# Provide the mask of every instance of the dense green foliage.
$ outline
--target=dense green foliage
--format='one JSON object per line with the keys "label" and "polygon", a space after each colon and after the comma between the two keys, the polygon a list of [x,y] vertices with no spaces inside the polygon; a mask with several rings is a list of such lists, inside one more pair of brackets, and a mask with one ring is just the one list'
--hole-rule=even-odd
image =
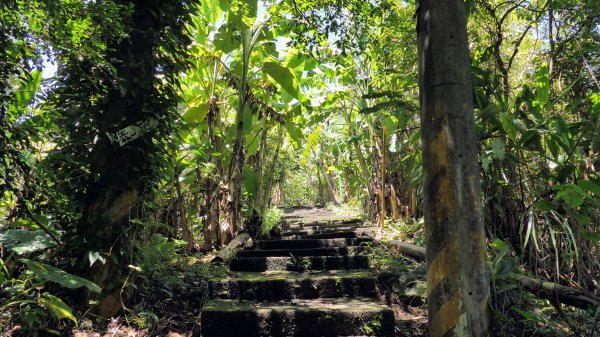
{"label": "dense green foliage", "polygon": [[[306,0],[150,1],[12,0],[0,2],[0,241],[1,325],[12,326],[20,320],[30,329],[53,329],[58,321],[77,321],[73,309],[111,315],[130,299],[137,275],[146,287],[161,269],[138,271],[140,263],[159,268],[161,247],[170,250],[164,255],[211,250],[226,244],[241,231],[268,232],[281,216],[276,207],[344,204],[368,214],[372,223],[380,223],[382,212],[399,232],[422,244],[422,166],[414,1]],[[474,96],[485,219],[494,273],[518,272],[578,287],[598,296],[600,234],[600,5],[597,1],[552,0],[520,1],[472,0],[467,2]],[[494,288],[498,321],[520,320],[519,330],[531,332],[546,324],[520,299],[510,306],[512,286]],[[594,330],[575,319],[569,328],[574,334]],[[577,313],[597,324],[599,313]]]}

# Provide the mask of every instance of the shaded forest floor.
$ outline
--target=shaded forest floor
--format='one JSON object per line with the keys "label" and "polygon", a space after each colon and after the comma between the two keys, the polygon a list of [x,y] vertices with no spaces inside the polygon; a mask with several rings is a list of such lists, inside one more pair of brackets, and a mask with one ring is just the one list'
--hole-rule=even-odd
{"label": "shaded forest floor", "polygon": [[[0,336],[46,336],[49,328],[62,335],[68,335],[80,337],[153,336],[200,336],[200,317],[202,305],[207,298],[208,279],[231,275],[227,265],[209,262],[216,256],[217,252],[191,254],[185,252],[185,242],[167,239],[159,235],[155,235],[148,239],[148,245],[141,251],[140,264],[141,271],[132,280],[133,291],[131,299],[122,314],[107,321],[100,320],[88,313],[78,313],[79,325],[76,329],[65,325],[56,327],[47,326],[37,334],[18,325],[4,326]],[[427,324],[427,312],[425,302],[425,267],[421,260],[393,253],[379,240],[373,245],[366,247],[361,253],[369,256],[369,273],[377,278],[377,288],[380,298],[394,310],[396,336],[426,336]],[[592,312],[584,316],[583,311],[567,307],[558,312],[547,302],[521,290],[513,283],[499,283],[493,285],[493,304],[495,328],[498,336],[528,335],[533,336],[592,336],[599,328]],[[376,229],[370,234],[376,238],[384,238],[423,245],[422,221],[388,223],[383,233]],[[326,221],[333,218],[357,217],[343,209],[294,208],[286,211],[285,218],[305,217],[305,221]]]}

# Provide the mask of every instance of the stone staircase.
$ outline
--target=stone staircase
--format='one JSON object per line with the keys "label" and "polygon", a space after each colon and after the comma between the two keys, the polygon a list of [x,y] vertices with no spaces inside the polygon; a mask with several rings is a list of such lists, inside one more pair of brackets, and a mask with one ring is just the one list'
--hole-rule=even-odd
{"label": "stone staircase", "polygon": [[309,208],[288,212],[282,222],[282,237],[254,242],[253,248],[239,252],[230,265],[232,274],[224,279],[215,279],[210,282],[210,299],[204,307],[201,319],[201,336],[394,336],[394,312],[376,298],[375,277],[368,272],[368,260],[366,256],[356,255],[371,239],[361,234],[374,230],[362,225],[362,221],[355,219],[340,219],[321,209]]}

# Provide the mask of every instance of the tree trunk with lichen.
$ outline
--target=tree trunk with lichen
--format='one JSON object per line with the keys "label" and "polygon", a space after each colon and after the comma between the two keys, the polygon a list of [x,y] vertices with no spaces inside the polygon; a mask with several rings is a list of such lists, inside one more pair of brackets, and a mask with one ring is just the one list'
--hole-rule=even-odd
{"label": "tree trunk with lichen", "polygon": [[473,106],[470,60],[467,38],[465,5],[463,1],[456,0],[448,1],[421,0],[418,10],[418,24],[419,81],[421,108],[421,124],[423,148],[424,198],[427,250],[427,276],[429,323],[429,336],[489,336],[489,282],[486,267],[486,248],[481,203]]}

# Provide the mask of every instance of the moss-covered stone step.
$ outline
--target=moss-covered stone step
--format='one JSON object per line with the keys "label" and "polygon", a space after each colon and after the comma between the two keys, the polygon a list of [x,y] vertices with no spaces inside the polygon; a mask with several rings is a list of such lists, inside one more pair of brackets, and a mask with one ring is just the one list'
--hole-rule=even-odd
{"label": "moss-covered stone step", "polygon": [[259,302],[217,299],[208,301],[202,314],[202,325],[201,330],[202,336],[350,336],[392,336],[394,331],[394,318],[392,310],[386,306],[369,299],[355,298],[351,299],[342,298],[340,299],[296,300],[285,302]]}
{"label": "moss-covered stone step", "polygon": [[351,231],[337,231],[333,232],[314,234],[296,235],[287,233],[283,233],[283,235],[277,239],[282,240],[301,240],[308,239],[306,240],[319,239],[323,239],[346,238],[357,238],[361,237],[355,233],[357,232]]}
{"label": "moss-covered stone step", "polygon": [[255,272],[282,270],[296,271],[317,270],[331,270],[344,269],[342,270],[354,269],[369,268],[367,256],[348,255],[346,256],[317,256],[293,257],[289,256],[273,257],[236,257],[231,261],[230,268],[233,271],[257,271]]}
{"label": "moss-covered stone step", "polygon": [[358,246],[367,243],[372,242],[372,239],[368,238],[333,238],[331,239],[308,239],[286,240],[259,240],[254,242],[254,248],[264,250],[291,249],[330,247],[337,247]]}
{"label": "moss-covered stone step", "polygon": [[273,301],[291,299],[306,299],[352,297],[376,297],[375,285],[376,279],[366,271],[355,271],[335,270],[333,271],[315,271],[300,273],[284,271],[266,272],[259,273],[255,272],[248,272],[236,273],[228,278],[211,280],[210,285],[210,298],[221,298],[266,301]]}
{"label": "moss-covered stone step", "polygon": [[360,219],[349,219],[347,220],[321,221],[307,221],[309,222],[301,221],[283,221],[281,225],[282,229],[296,228],[316,227],[314,226],[322,227],[335,227],[354,226],[358,226],[363,225],[364,221]]}
{"label": "moss-covered stone step", "polygon": [[351,246],[349,247],[330,247],[308,248],[302,248],[298,249],[294,248],[290,249],[264,250],[248,250],[240,251],[237,255],[237,257],[257,257],[280,256],[339,256],[355,254],[363,250],[364,247],[356,246]]}
{"label": "moss-covered stone step", "polygon": [[332,230],[330,231],[339,230],[354,230],[355,228],[359,228],[364,227],[364,223],[356,223],[354,224],[349,224],[327,225],[322,225],[298,226],[294,226],[286,228],[282,228],[282,232],[297,231],[303,231]]}
{"label": "moss-covered stone step", "polygon": [[332,227],[334,228],[322,227],[324,228],[306,229],[294,229],[282,230],[282,236],[299,235],[310,235],[330,233],[348,232],[352,231],[360,235],[362,233],[371,233],[375,231],[374,227]]}

